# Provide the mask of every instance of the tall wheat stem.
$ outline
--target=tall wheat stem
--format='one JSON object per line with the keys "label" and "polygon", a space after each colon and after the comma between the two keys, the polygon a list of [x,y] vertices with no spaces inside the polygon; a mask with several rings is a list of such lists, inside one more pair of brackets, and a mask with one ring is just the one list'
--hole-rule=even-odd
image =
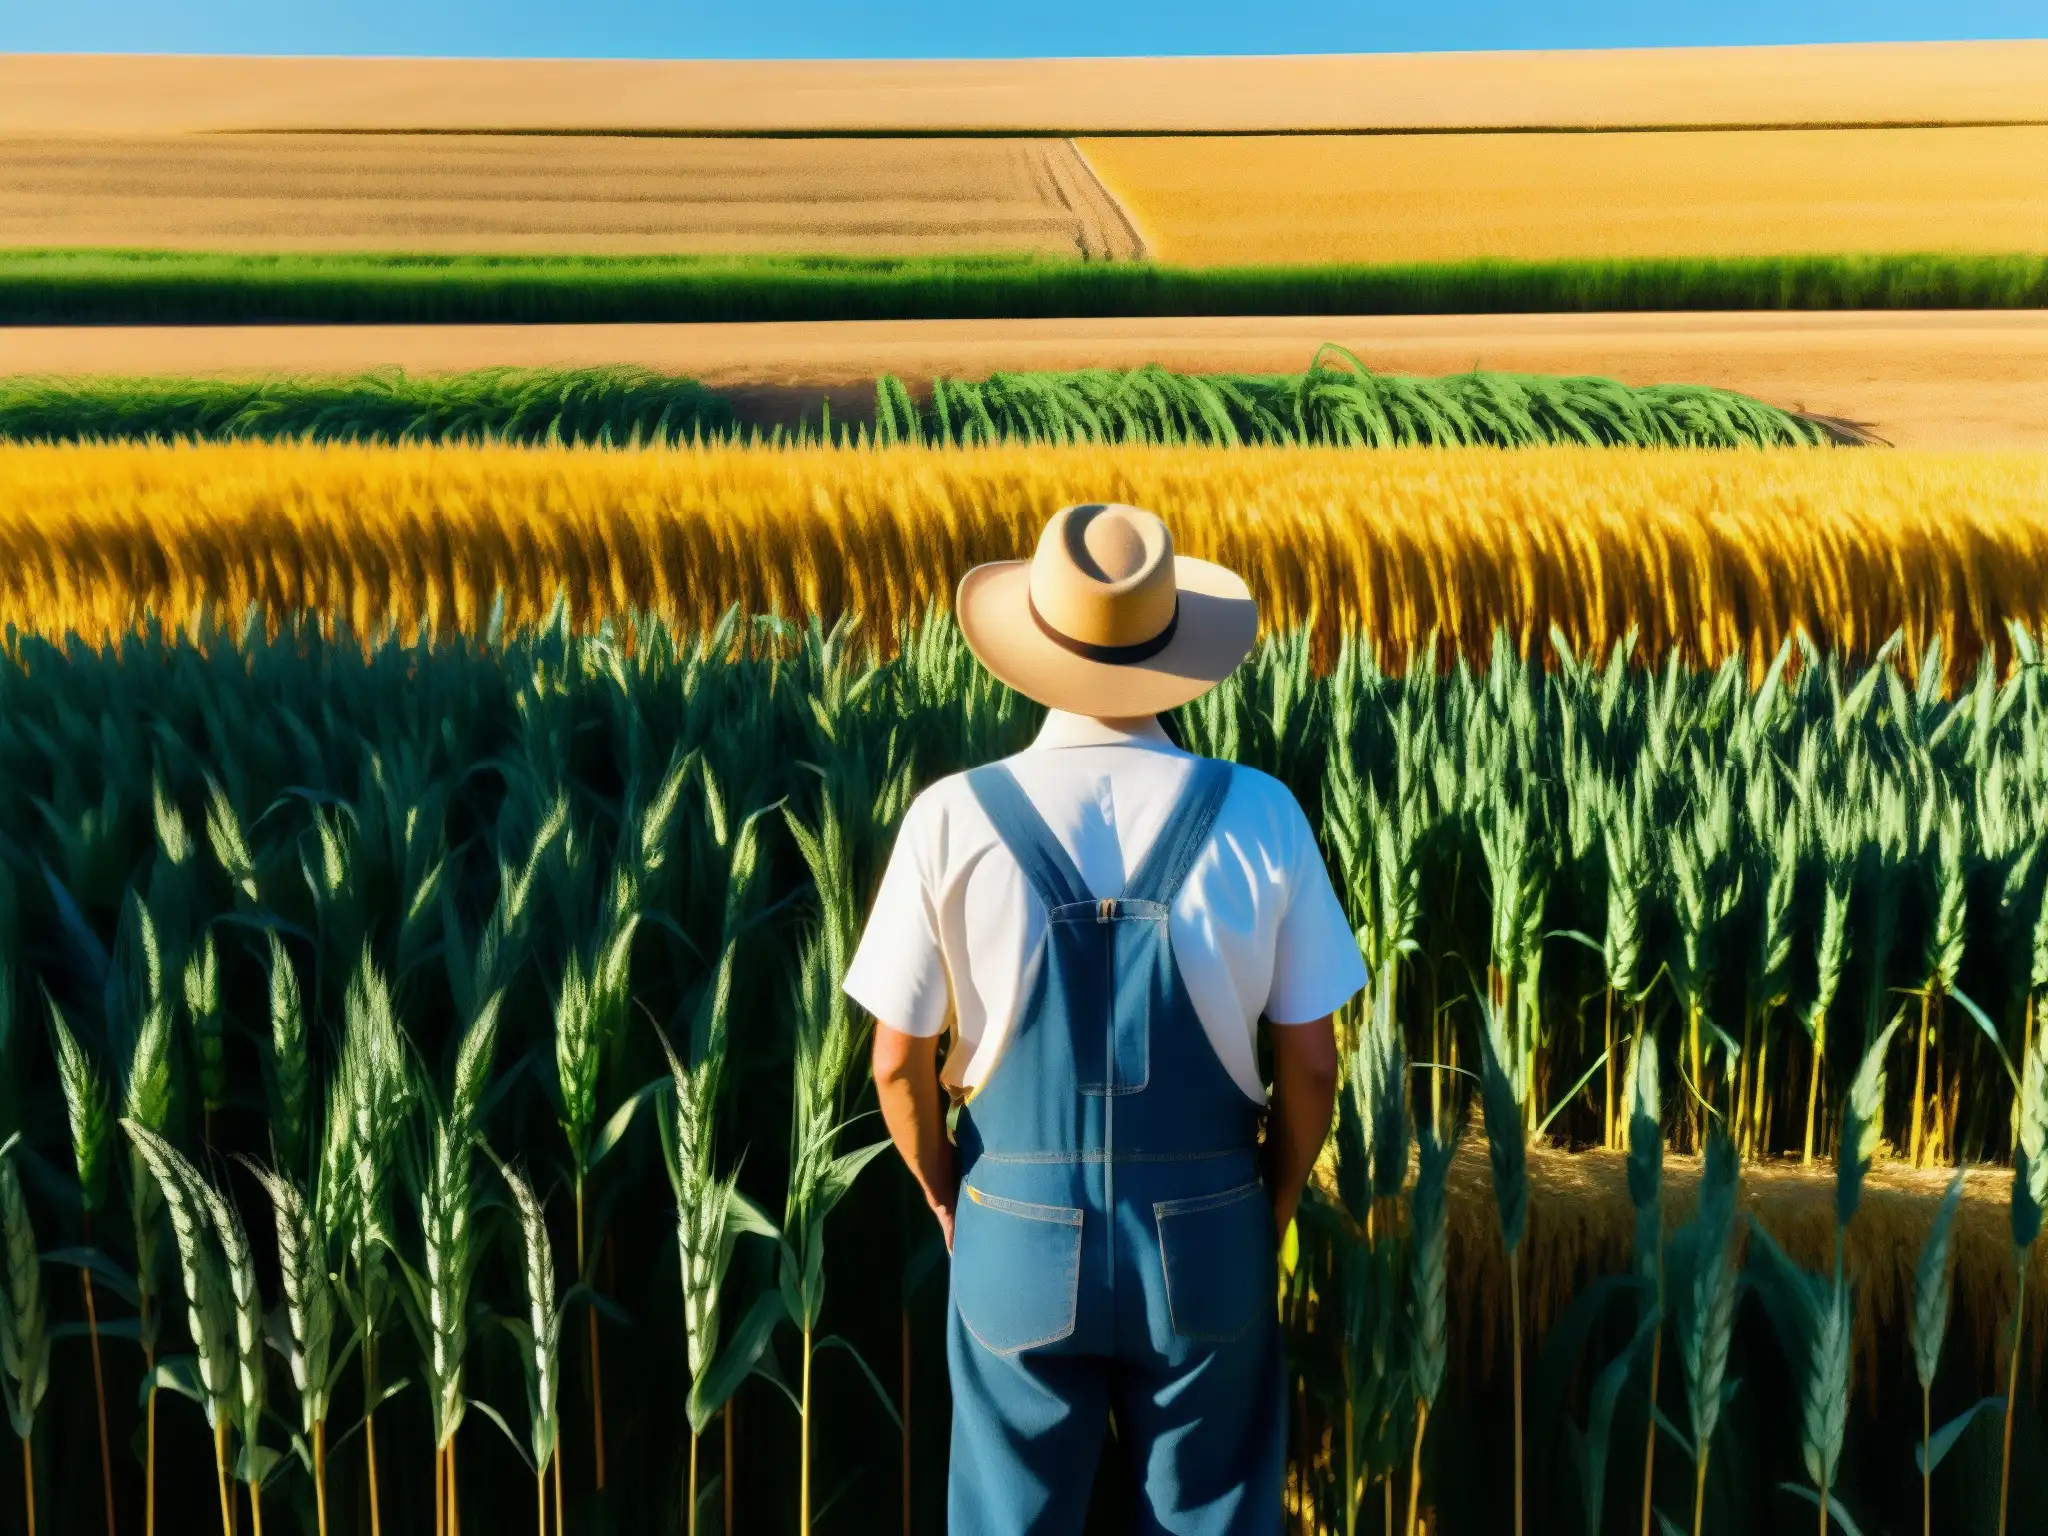
{"label": "tall wheat stem", "polygon": [[[156,1443],[156,1416],[157,1390],[154,1380],[155,1355],[153,1347],[145,1348],[145,1372],[150,1384],[147,1394],[145,1412],[146,1423],[145,1438],[145,1536],[155,1536],[156,1488],[154,1474]],[[146,1320],[149,1296],[145,1291],[141,1297],[141,1310]]]}
{"label": "tall wheat stem", "polygon": [[[103,1486],[105,1525],[108,1536],[115,1536],[115,1514],[111,1460],[104,1380],[95,1299],[90,1270],[81,1266],[80,1273],[92,1361]],[[85,1236],[90,1241],[89,1224]]]}
{"label": "tall wheat stem", "polygon": [[564,1529],[563,1506],[564,1502],[561,1458],[558,1449],[550,1458],[552,1473],[555,1519],[555,1531],[560,1536]]}
{"label": "tall wheat stem", "polygon": [[321,1420],[314,1424],[312,1446],[314,1487],[316,1502],[318,1536],[328,1536],[328,1521],[326,1487],[326,1466],[325,1421]]}
{"label": "tall wheat stem", "polygon": [[1616,1043],[1614,1019],[1614,989],[1610,987],[1605,990],[1604,1017],[1604,1042],[1606,1053],[1604,1076],[1603,1148],[1615,1148],[1617,1137],[1615,1074]]}
{"label": "tall wheat stem", "polygon": [[456,1444],[455,1440],[451,1434],[447,1450],[448,1478],[448,1527],[450,1536],[459,1536],[460,1529]]}
{"label": "tall wheat stem", "polygon": [[2027,1255],[2023,1250],[2021,1254],[2008,1387],[2006,1398],[1998,1529],[1998,1536],[2006,1536],[2009,1507],[2010,1478],[2012,1461],[2012,1438],[2019,1363],[2023,1333],[2027,1283]]}
{"label": "tall wheat stem", "polygon": [[[600,1492],[606,1487],[606,1461],[597,1311],[594,1307],[587,1311],[595,1486]],[[579,1173],[574,1186],[576,1221],[577,1259],[578,1275],[584,1274],[586,1255],[584,1181]]]}
{"label": "tall wheat stem", "polygon": [[[366,1408],[363,1427],[365,1437],[371,1536],[381,1536],[381,1518],[374,1418],[374,1407]],[[362,1346],[364,1362],[366,1401],[374,1405],[375,1395],[374,1340],[366,1337]]]}
{"label": "tall wheat stem", "polygon": [[1519,1280],[1519,1254],[1517,1248],[1509,1253],[1511,1325],[1513,1352],[1515,1511],[1514,1536],[1524,1536],[1524,1470],[1523,1381],[1521,1308]]}
{"label": "tall wheat stem", "polygon": [[1752,1157],[1769,1156],[1770,1135],[1768,1058],[1770,1043],[1770,1031],[1767,1018],[1760,1031],[1750,1131]]}
{"label": "tall wheat stem", "polygon": [[1688,1002],[1688,1047],[1692,1068],[1693,1092],[1689,1100],[1689,1105],[1695,1151],[1704,1151],[1706,1132],[1704,1110],[1706,1091],[1700,1023],[1701,1011],[1696,997]]}
{"label": "tall wheat stem", "polygon": [[803,1353],[800,1416],[800,1536],[810,1536],[812,1515],[811,1492],[811,1445],[812,1329],[807,1325],[803,1331],[802,1346]]}
{"label": "tall wheat stem", "polygon": [[247,1486],[252,1518],[252,1536],[262,1536],[263,1529],[261,1507],[261,1491],[259,1482],[251,1480]]}
{"label": "tall wheat stem", "polygon": [[698,1468],[699,1436],[694,1428],[690,1431],[687,1487],[688,1506],[686,1520],[686,1536],[696,1536],[698,1512]]}
{"label": "tall wheat stem", "polygon": [[1425,1432],[1429,1416],[1429,1409],[1426,1403],[1418,1404],[1417,1422],[1411,1455],[1411,1473],[1406,1530],[1408,1536],[1418,1536],[1419,1500],[1421,1484],[1421,1460]]}
{"label": "tall wheat stem", "polygon": [[1923,1122],[1926,1091],[1926,1069],[1929,1017],[1929,992],[1922,992],[1920,1000],[1920,1013],[1917,1046],[1917,1061],[1909,1146],[1909,1162],[1915,1168],[1922,1166],[1923,1138]]}
{"label": "tall wheat stem", "polygon": [[437,1443],[434,1454],[434,1528],[437,1536],[445,1536],[446,1528],[446,1446]]}
{"label": "tall wheat stem", "polygon": [[232,1536],[233,1514],[227,1469],[227,1446],[228,1428],[224,1418],[215,1426],[214,1437],[218,1492],[223,1536]]}
{"label": "tall wheat stem", "polygon": [[1710,1443],[1703,1442],[1700,1446],[1696,1467],[1693,1536],[1701,1536],[1703,1529],[1704,1496],[1709,1460]]}
{"label": "tall wheat stem", "polygon": [[547,1476],[545,1468],[536,1471],[536,1488],[537,1536],[547,1536]]}
{"label": "tall wheat stem", "polygon": [[1811,1165],[1813,1158],[1818,1097],[1824,1058],[1825,1014],[1815,1019],[1812,1043],[1802,1159],[1803,1165]]}
{"label": "tall wheat stem", "polygon": [[[1445,1073],[1441,1070],[1430,1071],[1431,1129],[1440,1131],[1443,1123],[1442,1096],[1442,1084]],[[1441,1013],[1435,1013],[1431,1020],[1431,1063],[1440,1069],[1445,1059],[1443,1035],[1443,1022]]]}
{"label": "tall wheat stem", "polygon": [[1742,1156],[1756,1156],[1749,1113],[1751,1065],[1754,1053],[1757,1012],[1752,1008],[1745,1008],[1742,1054],[1737,1066],[1731,1112],[1738,1149]]}
{"label": "tall wheat stem", "polygon": [[30,1437],[21,1437],[24,1478],[25,1506],[27,1536],[35,1536],[36,1522],[32,1444]]}

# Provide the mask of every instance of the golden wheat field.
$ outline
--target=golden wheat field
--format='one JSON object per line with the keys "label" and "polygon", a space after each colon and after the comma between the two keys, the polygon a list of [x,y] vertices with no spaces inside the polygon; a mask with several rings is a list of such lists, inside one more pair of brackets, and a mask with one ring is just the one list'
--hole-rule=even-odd
{"label": "golden wheat field", "polygon": [[2048,249],[2048,126],[1615,133],[1558,133],[1087,139],[1081,147],[1105,184],[1124,203],[1153,255],[1164,261],[1191,264],[1741,256],[1875,252],[2024,252]]}
{"label": "golden wheat field", "polygon": [[2048,455],[1837,451],[1180,449],[1143,447],[690,449],[644,450],[140,444],[0,447],[0,622],[44,634],[118,635],[150,615],[180,626],[212,610],[321,611],[364,629],[476,629],[501,593],[512,624],[541,619],[560,593],[580,621],[636,610],[701,624],[731,605],[789,615],[858,613],[876,634],[949,599],[958,574],[976,561],[1027,555],[1045,514],[1064,503],[1118,499],[1159,510],[1183,550],[1244,571],[1271,627],[1314,619],[1321,643],[1358,624],[1396,664],[1432,638],[1479,656],[1497,624],[1539,649],[1554,625],[1578,647],[1604,646],[1636,628],[1646,654],[1706,659],[1771,652],[1797,628],[1853,656],[1902,629],[1915,649],[1937,637],[1953,664],[1966,666],[2012,622],[2048,625]]}

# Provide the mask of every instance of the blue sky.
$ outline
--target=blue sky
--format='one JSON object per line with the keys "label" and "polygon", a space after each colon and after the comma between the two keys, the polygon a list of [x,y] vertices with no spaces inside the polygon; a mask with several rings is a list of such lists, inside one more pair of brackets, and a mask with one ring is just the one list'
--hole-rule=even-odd
{"label": "blue sky", "polygon": [[0,51],[84,51],[634,57],[965,57],[1386,51],[2035,37],[2048,35],[2045,0],[1685,0],[1445,0],[1008,0],[157,0],[0,0]]}

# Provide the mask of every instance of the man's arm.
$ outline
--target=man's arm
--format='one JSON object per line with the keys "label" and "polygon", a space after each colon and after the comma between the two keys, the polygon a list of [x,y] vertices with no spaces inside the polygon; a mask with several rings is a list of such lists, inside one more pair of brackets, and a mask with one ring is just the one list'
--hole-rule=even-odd
{"label": "man's arm", "polygon": [[1335,1103],[1338,1061],[1332,1016],[1327,1015],[1310,1023],[1270,1026],[1274,1082],[1265,1142],[1266,1170],[1278,1233],[1284,1236],[1327,1135]]}
{"label": "man's arm", "polygon": [[878,1022],[874,1031],[872,1068],[882,1115],[895,1146],[919,1184],[942,1229],[947,1248],[951,1251],[958,1178],[954,1150],[946,1132],[945,1103],[937,1065],[939,1037],[915,1037]]}

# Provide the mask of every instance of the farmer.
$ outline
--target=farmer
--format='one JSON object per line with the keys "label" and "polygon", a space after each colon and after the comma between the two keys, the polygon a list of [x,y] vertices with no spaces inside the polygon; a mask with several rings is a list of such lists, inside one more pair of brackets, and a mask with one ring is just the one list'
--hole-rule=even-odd
{"label": "farmer", "polygon": [[[1167,528],[1152,512],[1087,504],[1058,512],[1029,560],[979,565],[962,578],[955,607],[966,641],[992,674],[1051,710],[1033,745],[1013,757],[933,784],[910,807],[845,987],[878,1021],[872,1062],[886,1125],[940,1223],[952,1254],[948,1354],[954,1397],[949,1503],[952,1536],[1079,1532],[1110,1413],[1154,1532],[1278,1533],[1285,1443],[1275,1255],[1330,1123],[1337,1067],[1331,1013],[1365,983],[1364,966],[1300,805],[1273,777],[1176,748],[1154,717],[1213,688],[1240,664],[1254,641],[1257,608],[1239,576],[1174,552]],[[1272,1096],[1262,1081],[1255,1040],[1261,1015],[1270,1025]],[[961,1107],[949,1138],[946,1099]]]}

